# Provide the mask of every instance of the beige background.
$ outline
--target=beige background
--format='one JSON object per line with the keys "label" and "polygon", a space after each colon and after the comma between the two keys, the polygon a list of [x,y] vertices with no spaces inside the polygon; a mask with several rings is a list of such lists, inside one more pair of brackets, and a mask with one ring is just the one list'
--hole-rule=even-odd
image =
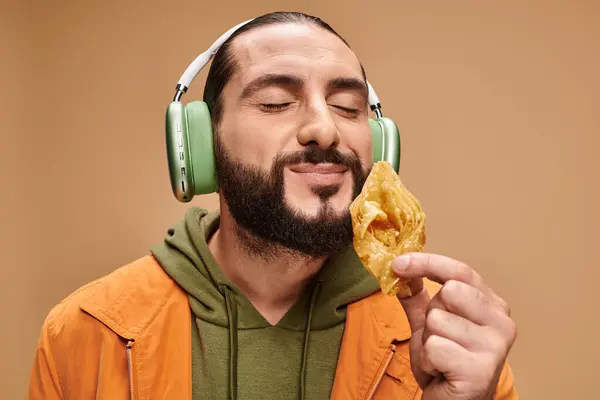
{"label": "beige background", "polygon": [[[403,134],[402,179],[421,201],[429,217],[429,249],[470,262],[511,305],[521,332],[510,356],[522,399],[599,399],[600,346],[598,229],[599,219],[600,73],[600,1],[452,1],[418,2],[406,1],[350,2],[286,0],[285,8],[317,14],[333,25],[355,48],[384,104],[386,113],[397,121]],[[176,82],[189,62],[225,30],[248,17],[283,8],[283,3],[272,1],[144,1],[57,1],[3,1],[0,10],[0,112],[1,116],[0,179],[0,273],[0,399],[23,398],[40,325],[51,307],[77,287],[145,254],[188,207],[177,203],[170,193],[164,147],[164,113]],[[201,98],[206,70],[185,99]],[[212,208],[216,199],[209,195],[192,203]]]}

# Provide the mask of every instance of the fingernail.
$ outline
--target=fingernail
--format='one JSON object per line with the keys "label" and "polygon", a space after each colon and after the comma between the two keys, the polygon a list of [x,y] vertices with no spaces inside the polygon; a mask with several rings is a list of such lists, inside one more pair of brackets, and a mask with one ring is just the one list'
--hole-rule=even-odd
{"label": "fingernail", "polygon": [[410,256],[406,255],[405,255],[397,257],[397,258],[393,261],[392,268],[398,272],[406,271],[409,266],[410,262]]}

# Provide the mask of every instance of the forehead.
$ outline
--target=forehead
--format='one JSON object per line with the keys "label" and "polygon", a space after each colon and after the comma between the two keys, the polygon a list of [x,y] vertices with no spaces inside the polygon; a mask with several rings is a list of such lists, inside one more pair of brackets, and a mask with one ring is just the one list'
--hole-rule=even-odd
{"label": "forehead", "polygon": [[232,53],[237,65],[235,77],[243,83],[263,74],[272,72],[283,73],[291,73],[306,78],[323,76],[340,75],[363,79],[361,66],[354,52],[336,35],[322,28],[312,24],[284,23],[256,28],[237,37],[232,44]]}

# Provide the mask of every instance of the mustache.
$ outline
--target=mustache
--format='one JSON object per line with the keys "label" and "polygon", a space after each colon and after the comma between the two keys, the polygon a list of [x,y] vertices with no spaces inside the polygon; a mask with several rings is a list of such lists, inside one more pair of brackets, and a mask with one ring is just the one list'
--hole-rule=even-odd
{"label": "mustache", "polygon": [[305,163],[310,163],[314,164],[325,163],[340,164],[353,169],[358,167],[362,167],[360,160],[355,154],[345,154],[334,148],[323,149],[316,146],[310,146],[305,150],[296,152],[280,154],[276,157],[275,164],[282,165]]}

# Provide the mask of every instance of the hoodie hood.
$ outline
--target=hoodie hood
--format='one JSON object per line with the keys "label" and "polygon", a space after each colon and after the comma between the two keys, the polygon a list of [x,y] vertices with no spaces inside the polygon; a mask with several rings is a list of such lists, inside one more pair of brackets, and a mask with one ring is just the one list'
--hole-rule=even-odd
{"label": "hoodie hood", "polygon": [[[228,362],[219,376],[224,383],[209,387],[205,386],[197,392],[214,392],[228,383],[229,399],[238,399],[238,368],[240,353],[239,342],[253,335],[252,344],[262,349],[261,341],[268,342],[273,335],[273,329],[283,351],[269,350],[244,356],[242,365],[248,365],[248,359],[255,360],[259,357],[268,362],[265,366],[252,365],[252,370],[244,370],[244,379],[272,377],[281,367],[298,375],[297,382],[288,385],[290,391],[299,393],[299,398],[304,400],[309,390],[312,397],[328,397],[336,363],[348,305],[372,294],[379,288],[376,280],[364,267],[351,246],[328,260],[297,301],[274,327],[258,312],[247,298],[223,273],[209,249],[208,242],[219,226],[219,213],[193,207],[187,211],[184,219],[170,229],[163,243],[152,248],[152,253],[165,270],[188,294],[191,310],[197,321],[192,339],[192,358],[197,357],[199,365],[194,361],[193,370],[212,371],[220,369],[214,365],[223,361],[223,356],[206,361],[206,355],[217,354],[215,349],[227,347]],[[313,367],[310,372],[316,377],[308,389],[306,383],[311,356],[309,350],[310,346],[319,348],[312,351]],[[193,379],[193,386],[206,385],[205,381],[218,382],[213,376]],[[215,334],[215,327],[224,328],[228,333]],[[199,326],[204,326],[202,340],[194,340],[200,336]],[[199,348],[208,348],[212,350],[202,355]],[[273,359],[272,365],[268,365],[269,353]],[[284,360],[275,361],[283,353]],[[226,334],[226,343],[221,343]]]}
{"label": "hoodie hood", "polygon": [[[188,293],[192,310],[198,318],[216,325],[228,327],[230,323],[227,315],[226,296],[228,291],[233,294],[237,303],[238,329],[253,329],[271,326],[254,307],[242,292],[227,278],[218,265],[208,247],[208,242],[219,226],[219,213],[193,207],[187,210],[185,217],[169,230],[163,243],[152,248],[152,252],[167,273]],[[318,295],[315,301],[312,318],[312,330],[326,329],[344,321],[346,316],[346,306],[371,294],[379,289],[377,281],[362,265],[352,246],[349,247],[326,262],[307,289],[310,293],[318,286]],[[277,325],[284,328],[302,331],[305,327],[306,308],[312,300],[310,295],[302,297],[288,312]]]}

